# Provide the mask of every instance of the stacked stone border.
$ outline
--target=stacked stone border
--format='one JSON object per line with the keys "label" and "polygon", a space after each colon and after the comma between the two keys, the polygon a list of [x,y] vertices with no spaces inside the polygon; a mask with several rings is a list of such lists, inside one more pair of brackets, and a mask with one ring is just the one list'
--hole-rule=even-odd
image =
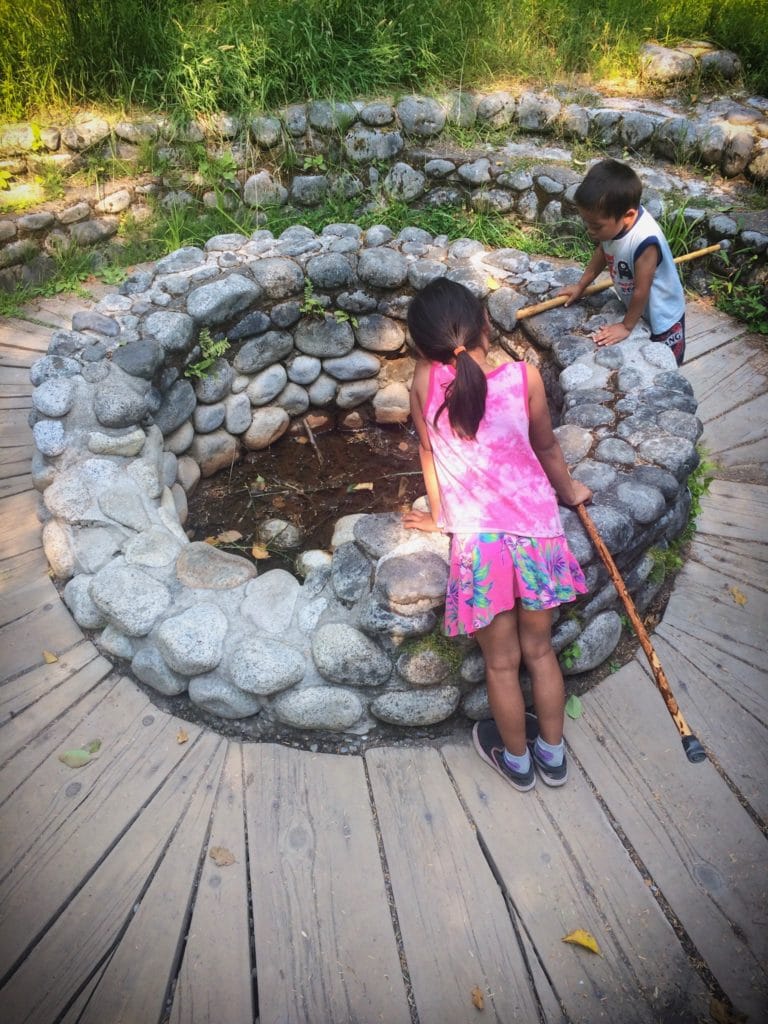
{"label": "stacked stone border", "polygon": [[[575,213],[572,196],[584,170],[574,168],[568,149],[542,147],[541,138],[554,136],[562,143],[585,140],[636,163],[652,157],[677,164],[696,162],[728,179],[744,175],[762,190],[768,181],[768,100],[761,97],[722,98],[686,109],[673,101],[629,100],[591,94],[588,103],[576,102],[577,96],[562,90],[544,93],[499,91],[488,94],[454,93],[439,99],[411,95],[396,102],[335,102],[318,100],[241,121],[225,113],[178,128],[163,116],[110,122],[94,114],[80,114],[71,125],[16,124],[0,129],[0,170],[11,176],[9,199],[49,166],[69,175],[83,165],[89,154],[113,155],[129,165],[138,159],[142,143],[157,144],[157,155],[173,165],[182,165],[185,146],[203,147],[211,157],[228,157],[238,170],[223,197],[190,171],[181,186],[144,176],[97,190],[82,190],[63,204],[41,202],[32,213],[0,215],[0,288],[39,282],[52,270],[51,252],[65,244],[96,245],[116,235],[122,215],[146,216],[148,195],[169,204],[225,202],[253,209],[289,204],[301,210],[315,207],[334,195],[360,199],[361,209],[371,208],[384,196],[422,205],[493,210],[532,223],[556,224]],[[696,204],[696,197],[719,198],[729,206],[729,193],[706,183],[639,167],[646,185],[645,201],[652,213],[687,203],[686,218],[696,223],[702,245],[718,241],[744,254],[764,256],[768,245],[768,215],[746,209],[732,216]],[[510,140],[463,152],[445,131],[453,126],[465,129],[484,127],[509,132]]]}
{"label": "stacked stone border", "polygon": [[[447,538],[404,531],[396,514],[367,515],[338,521],[331,552],[301,551],[295,576],[279,568],[259,574],[253,562],[186,537],[187,497],[203,475],[231,465],[245,451],[263,449],[305,420],[405,422],[412,366],[404,320],[410,298],[429,281],[444,274],[472,289],[486,303],[494,332],[494,359],[523,351],[514,331],[517,310],[579,277],[580,269],[532,259],[518,250],[489,250],[472,240],[453,241],[410,227],[394,237],[389,228],[332,223],[318,235],[304,227],[211,238],[203,249],[183,248],[140,272],[52,337],[48,353],[33,365],[33,482],[41,492],[44,548],[73,616],[104,652],[129,664],[136,678],[166,696],[187,693],[194,705],[223,718],[334,732],[371,733],[383,723],[398,726],[430,726],[461,710],[472,719],[488,714],[482,657],[472,640],[447,646],[438,635],[447,574]],[[652,342],[642,326],[619,346],[597,350],[588,334],[621,314],[607,291],[585,304],[524,320],[532,360],[551,362],[551,395],[560,443],[574,472],[594,490],[593,517],[642,608],[655,593],[653,549],[680,535],[691,503],[686,480],[698,461],[695,445],[702,429],[691,390],[666,347]],[[585,568],[591,592],[558,616],[554,641],[567,673],[583,672],[610,658],[623,629],[614,590],[572,510],[560,510],[571,547]],[[184,374],[201,360],[201,339],[226,337],[231,346],[196,384]],[[263,524],[273,543],[280,544],[287,522]]]}

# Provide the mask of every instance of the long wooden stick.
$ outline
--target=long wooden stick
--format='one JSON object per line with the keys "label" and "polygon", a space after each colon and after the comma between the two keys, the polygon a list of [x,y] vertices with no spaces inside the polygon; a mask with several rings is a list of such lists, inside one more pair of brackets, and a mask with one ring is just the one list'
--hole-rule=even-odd
{"label": "long wooden stick", "polygon": [[[568,300],[568,296],[558,296],[552,299],[518,310],[516,314],[517,321],[563,305]],[[683,263],[715,252],[721,249],[721,243],[717,243],[710,246],[679,256],[674,259],[675,264]],[[582,294],[589,295],[605,290],[613,284],[612,279],[593,284],[587,287]]]}
{"label": "long wooden stick", "polygon": [[595,546],[603,561],[622,601],[649,662],[656,685],[681,736],[684,749],[689,762],[697,763],[706,759],[706,752],[686,722],[671,690],[668,680],[645,627],[641,620],[623,579],[612,557],[584,505],[578,504],[576,510],[592,542]]}

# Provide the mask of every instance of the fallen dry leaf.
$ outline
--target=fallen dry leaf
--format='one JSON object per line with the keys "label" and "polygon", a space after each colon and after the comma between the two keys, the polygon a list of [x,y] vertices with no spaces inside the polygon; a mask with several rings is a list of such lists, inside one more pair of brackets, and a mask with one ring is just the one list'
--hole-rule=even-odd
{"label": "fallen dry leaf", "polygon": [[203,539],[205,543],[215,547],[218,546],[219,542],[218,537],[210,536]]}
{"label": "fallen dry leaf", "polygon": [[374,487],[373,482],[360,482],[362,483],[351,484],[348,488],[348,492],[365,491],[373,491]]}
{"label": "fallen dry leaf", "polygon": [[281,509],[286,506],[286,500],[283,496],[279,495],[272,499],[271,503],[274,508]]}
{"label": "fallen dry leaf", "polygon": [[492,291],[496,290],[500,288],[500,284],[493,276],[488,276],[486,279],[486,286]]}
{"label": "fallen dry leaf", "polygon": [[308,438],[307,438],[303,436],[299,436],[294,438],[294,441],[298,444],[302,445],[306,445],[308,442]]}
{"label": "fallen dry leaf", "polygon": [[177,744],[181,745],[187,743],[189,739],[189,735],[184,728],[180,728],[177,733],[176,738]]}
{"label": "fallen dry leaf", "polygon": [[242,539],[242,534],[235,530],[227,530],[219,534],[216,539],[219,544],[230,544]]}
{"label": "fallen dry leaf", "polygon": [[49,651],[45,650],[42,652],[42,656],[46,664],[51,664],[56,663],[59,659],[57,655]]}
{"label": "fallen dry leaf", "polygon": [[729,1006],[724,1002],[713,997],[711,997],[709,1007],[711,1019],[718,1024],[740,1024],[747,1021],[747,1015]]}
{"label": "fallen dry leaf", "polygon": [[257,544],[252,545],[251,553],[252,557],[256,559],[266,559],[270,557],[270,554],[266,547]]}
{"label": "fallen dry leaf", "polygon": [[224,867],[229,866],[235,863],[235,857],[227,848],[216,846],[209,849],[209,857],[213,860],[217,867]]}
{"label": "fallen dry leaf", "polygon": [[748,598],[739,588],[732,584],[728,589],[734,602],[739,606],[743,606],[747,604]]}
{"label": "fallen dry leaf", "polygon": [[596,954],[601,955],[601,951],[595,938],[587,931],[583,929],[577,929],[562,938],[563,942],[575,944],[587,949]]}
{"label": "fallen dry leaf", "polygon": [[398,450],[403,451],[403,452],[408,451],[409,447],[407,443],[405,442],[400,442],[398,445]]}
{"label": "fallen dry leaf", "polygon": [[471,994],[472,1002],[476,1009],[480,1010],[484,1010],[484,997],[481,990],[477,985],[472,989]]}

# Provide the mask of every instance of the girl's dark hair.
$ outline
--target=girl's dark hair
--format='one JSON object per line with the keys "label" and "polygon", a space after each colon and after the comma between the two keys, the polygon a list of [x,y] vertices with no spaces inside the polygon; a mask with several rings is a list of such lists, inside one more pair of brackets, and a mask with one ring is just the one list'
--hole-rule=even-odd
{"label": "girl's dark hair", "polygon": [[[485,310],[481,302],[464,286],[443,277],[430,282],[411,302],[407,316],[407,323],[412,340],[420,354],[432,361],[447,364],[456,356],[456,376],[445,391],[445,400],[436,413],[433,421],[435,426],[441,414],[446,410],[451,428],[461,438],[474,439],[485,410],[487,383],[485,373],[468,352],[482,345],[488,326]],[[455,355],[455,349],[463,345],[467,351]]]}
{"label": "girl's dark hair", "polygon": [[590,212],[598,213],[616,219],[622,217],[629,209],[639,209],[642,191],[642,182],[634,170],[627,165],[613,159],[605,159],[594,165],[588,172],[574,194],[574,200],[577,205]]}

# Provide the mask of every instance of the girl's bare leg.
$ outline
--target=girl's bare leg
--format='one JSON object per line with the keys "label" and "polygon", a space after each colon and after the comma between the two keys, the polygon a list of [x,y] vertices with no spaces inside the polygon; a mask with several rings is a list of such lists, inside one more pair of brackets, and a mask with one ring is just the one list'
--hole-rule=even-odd
{"label": "girl's bare leg", "polygon": [[545,742],[555,745],[561,742],[563,735],[565,693],[562,673],[556,656],[551,645],[552,610],[526,611],[521,605],[518,610],[518,624],[519,642],[522,658],[531,676],[535,711],[537,715],[540,735]]}
{"label": "girl's bare leg", "polygon": [[521,647],[518,632],[518,617],[516,608],[497,614],[488,626],[477,631],[476,638],[484,655],[488,696],[494,719],[507,751],[512,755],[521,756],[526,753],[525,718],[525,707],[519,681],[519,672],[521,657]]}

